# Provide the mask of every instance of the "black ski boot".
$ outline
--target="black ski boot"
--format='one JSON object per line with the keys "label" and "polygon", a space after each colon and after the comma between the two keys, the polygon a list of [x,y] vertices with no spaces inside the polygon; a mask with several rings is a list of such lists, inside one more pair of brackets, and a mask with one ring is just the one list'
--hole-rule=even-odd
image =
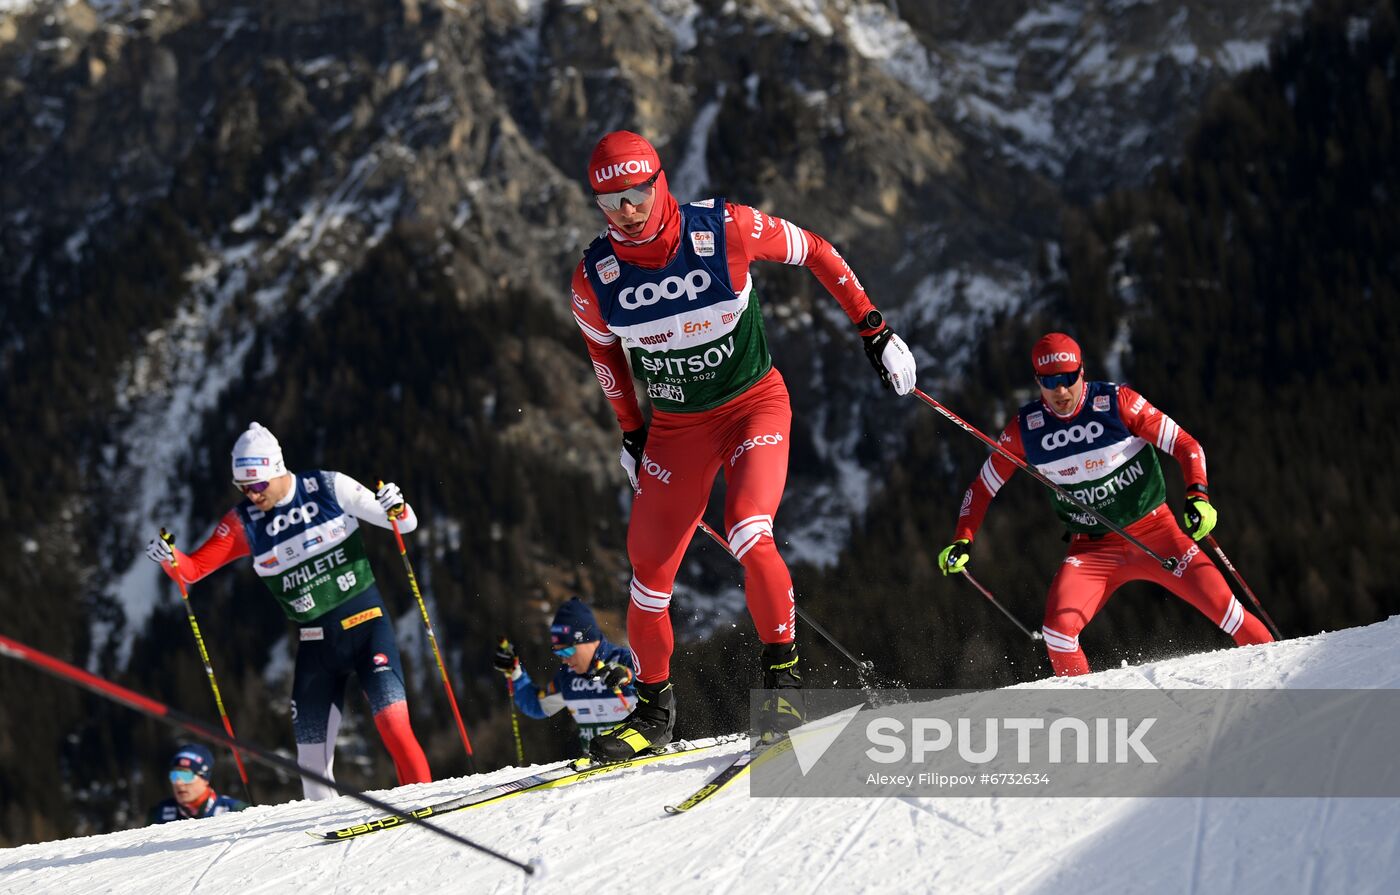
{"label": "black ski boot", "polygon": [[765,692],[760,717],[760,737],[765,740],[777,739],[805,722],[805,702],[801,693],[802,683],[799,667],[799,656],[795,642],[782,644],[764,644],[761,661],[763,674],[762,687]]}
{"label": "black ski boot", "polygon": [[668,680],[652,684],[640,682],[636,684],[638,704],[622,723],[592,738],[590,745],[590,756],[596,761],[613,762],[628,760],[639,754],[662,747],[671,741],[675,720],[675,702],[672,684]]}

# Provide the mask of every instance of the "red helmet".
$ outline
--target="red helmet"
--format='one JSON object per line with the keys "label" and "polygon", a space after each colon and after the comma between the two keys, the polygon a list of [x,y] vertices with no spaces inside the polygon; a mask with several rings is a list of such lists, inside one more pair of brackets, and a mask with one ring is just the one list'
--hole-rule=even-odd
{"label": "red helmet", "polygon": [[1032,361],[1035,374],[1040,376],[1071,372],[1080,369],[1083,365],[1083,357],[1079,344],[1069,335],[1059,332],[1052,332],[1041,337],[1035,344],[1032,350]]}
{"label": "red helmet", "polygon": [[655,179],[662,169],[659,157],[653,146],[644,137],[629,131],[615,131],[605,135],[596,145],[588,162],[588,181],[591,192],[596,193],[618,192]]}

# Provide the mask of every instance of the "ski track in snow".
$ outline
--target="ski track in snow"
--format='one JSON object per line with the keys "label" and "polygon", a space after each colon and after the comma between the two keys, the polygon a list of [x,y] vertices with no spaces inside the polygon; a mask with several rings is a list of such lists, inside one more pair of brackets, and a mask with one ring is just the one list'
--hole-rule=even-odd
{"label": "ski track in snow", "polygon": [[[342,843],[318,843],[304,834],[354,823],[376,813],[349,799],[255,807],[241,814],[0,850],[0,892],[10,895],[57,892],[144,893],[230,893],[438,891],[533,893],[574,892],[580,884],[633,879],[642,867],[658,892],[825,892],[1212,893],[1388,893],[1400,890],[1400,855],[1394,831],[1400,823],[1400,799],[1036,798],[751,799],[742,782],[689,813],[669,818],[661,809],[697,788],[747,744],[736,741],[703,754],[438,818],[438,824],[521,860],[542,859],[546,875],[537,879],[419,829],[402,828]],[[1400,688],[1400,616],[1379,624],[1258,647],[1222,650],[1134,667],[1109,669],[1085,678],[1024,684],[1028,688],[1175,689],[1212,688]],[[521,775],[522,769],[504,768],[474,777],[421,784],[378,794],[395,805],[420,805]]]}

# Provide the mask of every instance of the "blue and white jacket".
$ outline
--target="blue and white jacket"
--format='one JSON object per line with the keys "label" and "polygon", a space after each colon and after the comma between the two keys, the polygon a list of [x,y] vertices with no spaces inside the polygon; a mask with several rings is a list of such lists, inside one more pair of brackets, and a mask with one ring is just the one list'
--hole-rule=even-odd
{"label": "blue and white jacket", "polygon": [[173,798],[165,799],[152,808],[148,814],[147,824],[158,824],[185,819],[211,817],[244,810],[248,807],[247,803],[224,795],[220,795],[210,790],[205,800],[191,810],[180,804]]}
{"label": "blue and white jacket", "polygon": [[[636,704],[635,688],[631,683],[622,689],[625,707],[615,693],[605,688],[600,679],[575,673],[562,663],[545,688],[538,688],[521,665],[519,677],[515,678],[515,702],[520,711],[528,717],[540,719],[554,715],[562,709],[568,709],[578,727],[581,746],[586,749],[591,738],[602,730],[620,723]],[[606,663],[617,662],[635,671],[637,666],[631,648],[613,644],[605,639],[600,639],[594,658]]]}

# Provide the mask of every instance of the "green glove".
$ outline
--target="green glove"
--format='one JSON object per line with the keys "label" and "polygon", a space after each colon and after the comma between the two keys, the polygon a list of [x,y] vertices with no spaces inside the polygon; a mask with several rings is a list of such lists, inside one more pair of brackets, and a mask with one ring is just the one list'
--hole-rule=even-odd
{"label": "green glove", "polygon": [[1184,531],[1197,542],[1210,534],[1217,522],[1217,512],[1206,499],[1199,497],[1188,497],[1185,502],[1185,508],[1183,514]]}
{"label": "green glove", "polygon": [[958,539],[943,550],[939,555],[939,567],[945,576],[950,573],[961,573],[970,560],[970,541],[966,539]]}

